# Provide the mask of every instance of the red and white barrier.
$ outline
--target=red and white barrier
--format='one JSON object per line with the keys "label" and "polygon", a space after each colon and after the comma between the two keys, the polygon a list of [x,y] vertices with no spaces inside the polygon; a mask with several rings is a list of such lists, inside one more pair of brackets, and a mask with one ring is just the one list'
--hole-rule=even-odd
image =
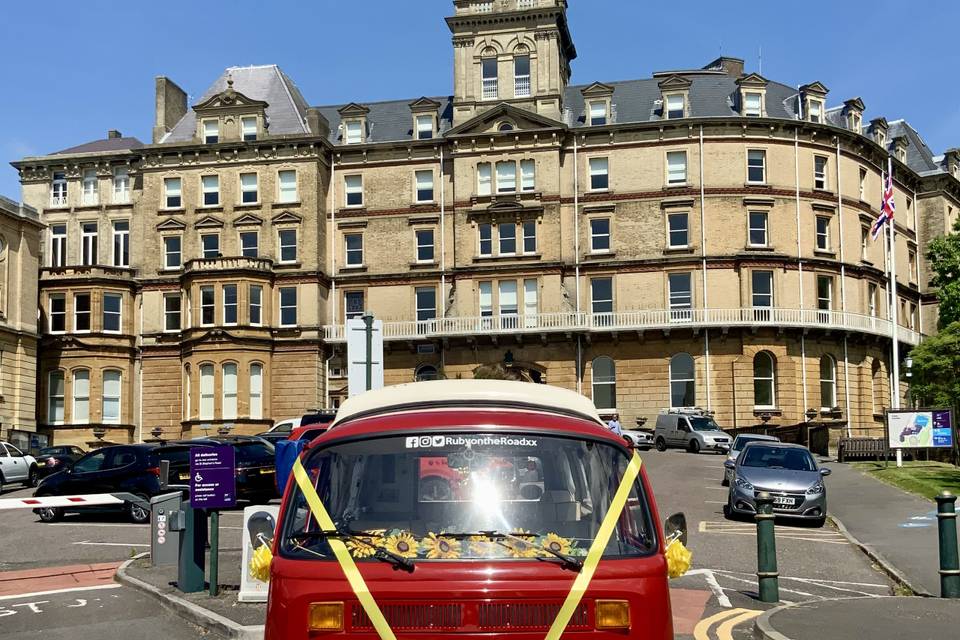
{"label": "red and white barrier", "polygon": [[50,507],[62,507],[67,508],[71,507],[94,506],[117,504],[122,504],[131,500],[124,498],[132,498],[139,503],[143,501],[129,494],[89,494],[87,495],[59,496],[16,498],[0,499],[0,510],[49,508]]}

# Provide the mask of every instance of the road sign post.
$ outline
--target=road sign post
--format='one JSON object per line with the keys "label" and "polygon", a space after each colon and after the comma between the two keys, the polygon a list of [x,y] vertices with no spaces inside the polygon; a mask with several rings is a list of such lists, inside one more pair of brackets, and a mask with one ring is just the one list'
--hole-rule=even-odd
{"label": "road sign post", "polygon": [[[219,509],[230,508],[236,505],[235,451],[231,445],[210,447],[202,446],[190,448],[190,509],[186,511],[186,530],[181,538],[180,575],[178,585],[182,582],[181,590],[187,592],[202,591],[204,584],[204,549],[206,541],[206,514],[211,513],[209,594],[214,597],[218,591]],[[184,550],[184,538],[187,542]]]}
{"label": "road sign post", "polygon": [[380,389],[384,386],[383,337],[383,322],[374,318],[371,313],[367,313],[362,317],[347,320],[348,391],[351,397],[370,390]]}
{"label": "road sign post", "polygon": [[946,490],[936,496],[937,506],[940,570],[941,598],[960,598],[960,559],[958,555],[957,526],[956,522],[957,518],[955,507],[957,497]]}

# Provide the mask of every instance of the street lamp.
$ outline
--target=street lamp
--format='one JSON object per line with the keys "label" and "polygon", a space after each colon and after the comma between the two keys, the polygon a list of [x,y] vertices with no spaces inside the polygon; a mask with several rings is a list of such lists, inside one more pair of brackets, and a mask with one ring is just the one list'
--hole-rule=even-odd
{"label": "street lamp", "polygon": [[913,362],[912,357],[909,356],[904,359],[905,371],[905,377],[909,379],[912,377],[912,368]]}

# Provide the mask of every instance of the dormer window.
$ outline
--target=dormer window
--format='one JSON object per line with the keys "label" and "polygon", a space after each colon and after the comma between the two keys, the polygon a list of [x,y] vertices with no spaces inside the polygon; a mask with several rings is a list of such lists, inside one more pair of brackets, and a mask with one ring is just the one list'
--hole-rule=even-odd
{"label": "dormer window", "polygon": [[363,136],[362,123],[359,121],[350,121],[345,123],[345,140],[346,144],[358,144],[363,142]]}
{"label": "dormer window", "polygon": [[823,123],[823,105],[822,101],[810,99],[812,100],[808,100],[808,121],[815,123]]}
{"label": "dormer window", "polygon": [[665,96],[665,104],[664,109],[667,119],[677,119],[685,117],[685,100],[683,94],[674,94]]}
{"label": "dormer window", "polygon": [[432,139],[434,136],[433,119],[433,115],[418,115],[416,118],[416,139],[423,140]]}
{"label": "dormer window", "polygon": [[813,82],[800,87],[801,110],[801,114],[805,114],[807,121],[820,124],[825,122],[825,110],[824,101],[829,91],[828,88],[819,82]]}
{"label": "dormer window", "polygon": [[606,125],[608,121],[607,108],[607,103],[604,101],[598,101],[589,102],[589,122],[590,126],[601,126]]}
{"label": "dormer window", "polygon": [[257,118],[253,116],[241,118],[241,133],[243,141],[253,141],[257,140]]}
{"label": "dormer window", "polygon": [[744,95],[744,100],[743,115],[750,117],[762,117],[762,107],[763,97],[761,93],[755,92],[746,92]]}
{"label": "dormer window", "polygon": [[884,131],[878,130],[875,135],[875,142],[882,147],[886,148],[886,139]]}
{"label": "dormer window", "polygon": [[220,134],[219,129],[219,121],[215,119],[210,119],[202,121],[204,143],[209,144],[213,144],[218,143]]}
{"label": "dormer window", "polygon": [[848,116],[848,128],[856,133],[860,133],[862,129],[862,117],[859,113],[855,112],[850,112]]}

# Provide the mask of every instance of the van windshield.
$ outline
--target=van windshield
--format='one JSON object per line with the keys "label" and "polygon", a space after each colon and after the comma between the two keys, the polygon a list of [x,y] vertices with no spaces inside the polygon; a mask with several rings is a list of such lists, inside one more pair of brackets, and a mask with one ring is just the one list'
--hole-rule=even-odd
{"label": "van windshield", "polygon": [[[585,440],[534,435],[458,433],[440,434],[385,437],[331,446],[310,456],[304,465],[326,509],[352,554],[359,559],[371,559],[377,546],[405,558],[430,560],[552,557],[543,547],[571,557],[585,557],[630,460],[625,453],[614,446]],[[641,483],[635,482],[604,556],[641,556],[656,550],[656,535]],[[333,553],[307,505],[303,493],[297,488],[291,495],[282,529],[281,553],[287,556],[333,560]]]}
{"label": "van windshield", "polygon": [[689,421],[694,431],[720,431],[720,428],[712,418],[696,417],[688,417]]}

